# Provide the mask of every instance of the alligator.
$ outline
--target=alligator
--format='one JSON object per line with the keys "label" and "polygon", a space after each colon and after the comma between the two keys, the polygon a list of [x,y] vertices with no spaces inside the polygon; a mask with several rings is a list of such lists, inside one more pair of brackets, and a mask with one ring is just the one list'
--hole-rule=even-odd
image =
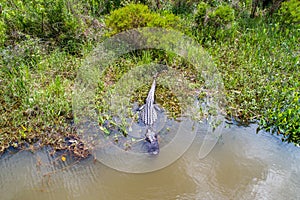
{"label": "alligator", "polygon": [[157,74],[155,74],[153,82],[151,88],[148,93],[145,104],[138,109],[139,113],[139,119],[145,124],[147,128],[146,129],[145,140],[147,141],[148,153],[155,155],[159,154],[159,145],[157,135],[153,129],[153,125],[156,120],[157,120],[157,110],[160,110],[156,104],[154,104],[154,97],[156,85],[156,80]]}

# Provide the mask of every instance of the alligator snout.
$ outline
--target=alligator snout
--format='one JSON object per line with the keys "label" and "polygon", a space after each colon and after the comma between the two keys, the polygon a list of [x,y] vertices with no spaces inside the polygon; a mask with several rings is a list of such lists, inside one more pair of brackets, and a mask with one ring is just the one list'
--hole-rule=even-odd
{"label": "alligator snout", "polygon": [[148,129],[148,130],[145,136],[146,136],[147,145],[148,153],[155,155],[157,155],[159,152],[159,145],[158,141],[157,136],[154,132]]}
{"label": "alligator snout", "polygon": [[149,154],[156,155],[159,153],[159,145],[157,140],[151,142],[147,141],[147,150]]}

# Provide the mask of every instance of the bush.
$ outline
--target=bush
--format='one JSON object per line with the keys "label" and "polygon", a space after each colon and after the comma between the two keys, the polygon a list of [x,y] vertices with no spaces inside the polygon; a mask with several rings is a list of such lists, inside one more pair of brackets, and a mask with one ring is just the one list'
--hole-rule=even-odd
{"label": "bush", "polygon": [[223,37],[227,38],[228,37],[234,36],[234,26],[232,26],[235,20],[234,9],[228,5],[220,5],[217,7],[212,7],[208,4],[204,2],[200,2],[198,5],[197,10],[195,17],[196,29],[201,32],[202,38],[205,38],[220,39]]}
{"label": "bush", "polygon": [[180,27],[180,18],[172,14],[168,14],[162,15],[156,13],[152,13],[146,5],[138,4],[130,4],[122,8],[115,10],[106,18],[105,22],[107,26],[110,30],[109,35],[111,35],[127,30],[135,28],[144,27],[158,27],[169,28],[171,27],[176,28]]}
{"label": "bush", "polygon": [[76,36],[81,26],[81,20],[75,16],[75,13],[73,13],[73,9],[69,6],[62,0],[53,0],[45,1],[39,0],[34,2],[30,1],[23,1],[15,0],[10,2],[13,6],[7,4],[4,8],[4,19],[8,26],[8,31],[18,31],[22,32],[26,34],[35,35],[41,37],[54,37],[58,36],[62,33],[66,33],[73,36]]}
{"label": "bush", "polygon": [[180,18],[173,14],[167,13],[166,13],[162,15],[158,14],[151,14],[153,15],[152,20],[147,23],[147,26],[151,27],[155,27],[172,28],[181,28],[180,22]]}
{"label": "bush", "polygon": [[151,18],[153,17],[150,12],[150,11],[147,6],[138,4],[129,4],[129,5],[119,9],[115,10],[107,17],[105,22],[108,27],[112,29],[110,34],[115,34],[129,29],[141,27],[146,26],[148,22],[152,20]]}
{"label": "bush", "polygon": [[212,12],[208,14],[210,24],[216,27],[223,27],[233,22],[235,18],[234,15],[234,9],[227,5],[221,5],[216,8],[215,11]]}
{"label": "bush", "polygon": [[[24,40],[27,36],[40,38],[44,41],[54,42],[63,48],[65,48],[72,52],[78,51],[78,45],[86,40],[85,32],[88,27],[87,23],[85,23],[85,19],[81,14],[84,9],[81,3],[74,0],[69,1],[59,0],[51,0],[47,1],[41,0],[32,1],[12,0],[10,1],[6,1],[3,5],[2,20],[5,25],[6,39],[6,45],[16,44],[20,41]],[[0,34],[3,34],[3,26],[0,20]],[[0,40],[4,40],[2,36]]]}
{"label": "bush", "polygon": [[279,10],[278,14],[280,22],[284,25],[290,25],[300,27],[300,1],[298,0],[292,0],[282,3],[281,7]]}
{"label": "bush", "polygon": [[195,22],[199,25],[197,26],[207,25],[212,26],[217,28],[226,26],[233,22],[234,22],[235,18],[234,13],[234,9],[228,5],[221,5],[215,8],[213,8],[205,2],[202,2],[198,4],[197,11],[195,17]]}

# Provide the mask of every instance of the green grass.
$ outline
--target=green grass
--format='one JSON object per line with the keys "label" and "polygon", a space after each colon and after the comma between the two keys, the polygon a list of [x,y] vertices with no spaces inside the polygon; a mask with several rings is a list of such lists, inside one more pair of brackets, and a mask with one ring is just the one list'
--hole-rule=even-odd
{"label": "green grass", "polygon": [[227,113],[232,116],[242,121],[250,121],[253,119],[259,120],[260,129],[264,128],[275,133],[284,135],[284,140],[291,142],[299,143],[299,112],[299,92],[300,74],[297,72],[300,70],[299,41],[300,35],[298,29],[280,30],[278,24],[269,24],[262,20],[255,21],[255,24],[248,20],[239,23],[248,25],[243,27],[241,24],[235,38],[227,40],[226,39],[213,43],[208,46],[208,50],[214,58],[224,78],[225,87],[227,91]]}
{"label": "green grass", "polygon": [[[1,92],[0,119],[1,134],[5,138],[0,140],[0,146],[7,146],[13,143],[25,141],[30,143],[37,140],[42,139],[45,143],[53,137],[50,135],[44,135],[46,131],[50,128],[54,130],[59,129],[67,129],[67,119],[72,119],[71,102],[72,88],[77,69],[80,63],[80,59],[76,57],[69,55],[65,52],[58,49],[48,52],[44,48],[43,44],[40,44],[36,41],[30,39],[21,43],[19,47],[22,51],[12,50],[8,52],[4,51],[1,56],[3,60],[0,75],[1,83],[0,88]],[[60,131],[62,136],[70,133],[70,131]]]}

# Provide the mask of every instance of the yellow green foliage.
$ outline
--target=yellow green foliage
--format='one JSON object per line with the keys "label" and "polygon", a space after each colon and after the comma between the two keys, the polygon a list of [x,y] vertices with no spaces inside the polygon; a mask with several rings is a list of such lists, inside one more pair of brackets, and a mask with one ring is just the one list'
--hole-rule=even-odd
{"label": "yellow green foliage", "polygon": [[215,11],[211,12],[209,15],[210,20],[217,26],[220,26],[225,25],[234,21],[235,18],[234,13],[234,9],[232,8],[228,5],[221,5],[216,8]]}
{"label": "yellow green foliage", "polygon": [[292,0],[282,3],[281,7],[279,10],[279,17],[281,22],[286,25],[294,25],[300,27],[300,1],[298,0]]}
{"label": "yellow green foliage", "polygon": [[228,5],[221,5],[216,7],[212,7],[208,4],[204,2],[200,2],[197,7],[197,11],[195,16],[195,20],[197,24],[201,26],[204,25],[210,25],[214,27],[222,27],[227,25],[231,23],[235,20],[234,11],[234,9]]}
{"label": "yellow green foliage", "polygon": [[109,35],[111,35],[127,30],[135,28],[144,27],[149,27],[178,28],[180,27],[180,21],[179,17],[178,17],[173,14],[168,13],[163,15],[156,13],[152,13],[149,8],[145,5],[139,4],[130,4],[122,8],[115,10],[106,18],[105,22],[110,31]]}

